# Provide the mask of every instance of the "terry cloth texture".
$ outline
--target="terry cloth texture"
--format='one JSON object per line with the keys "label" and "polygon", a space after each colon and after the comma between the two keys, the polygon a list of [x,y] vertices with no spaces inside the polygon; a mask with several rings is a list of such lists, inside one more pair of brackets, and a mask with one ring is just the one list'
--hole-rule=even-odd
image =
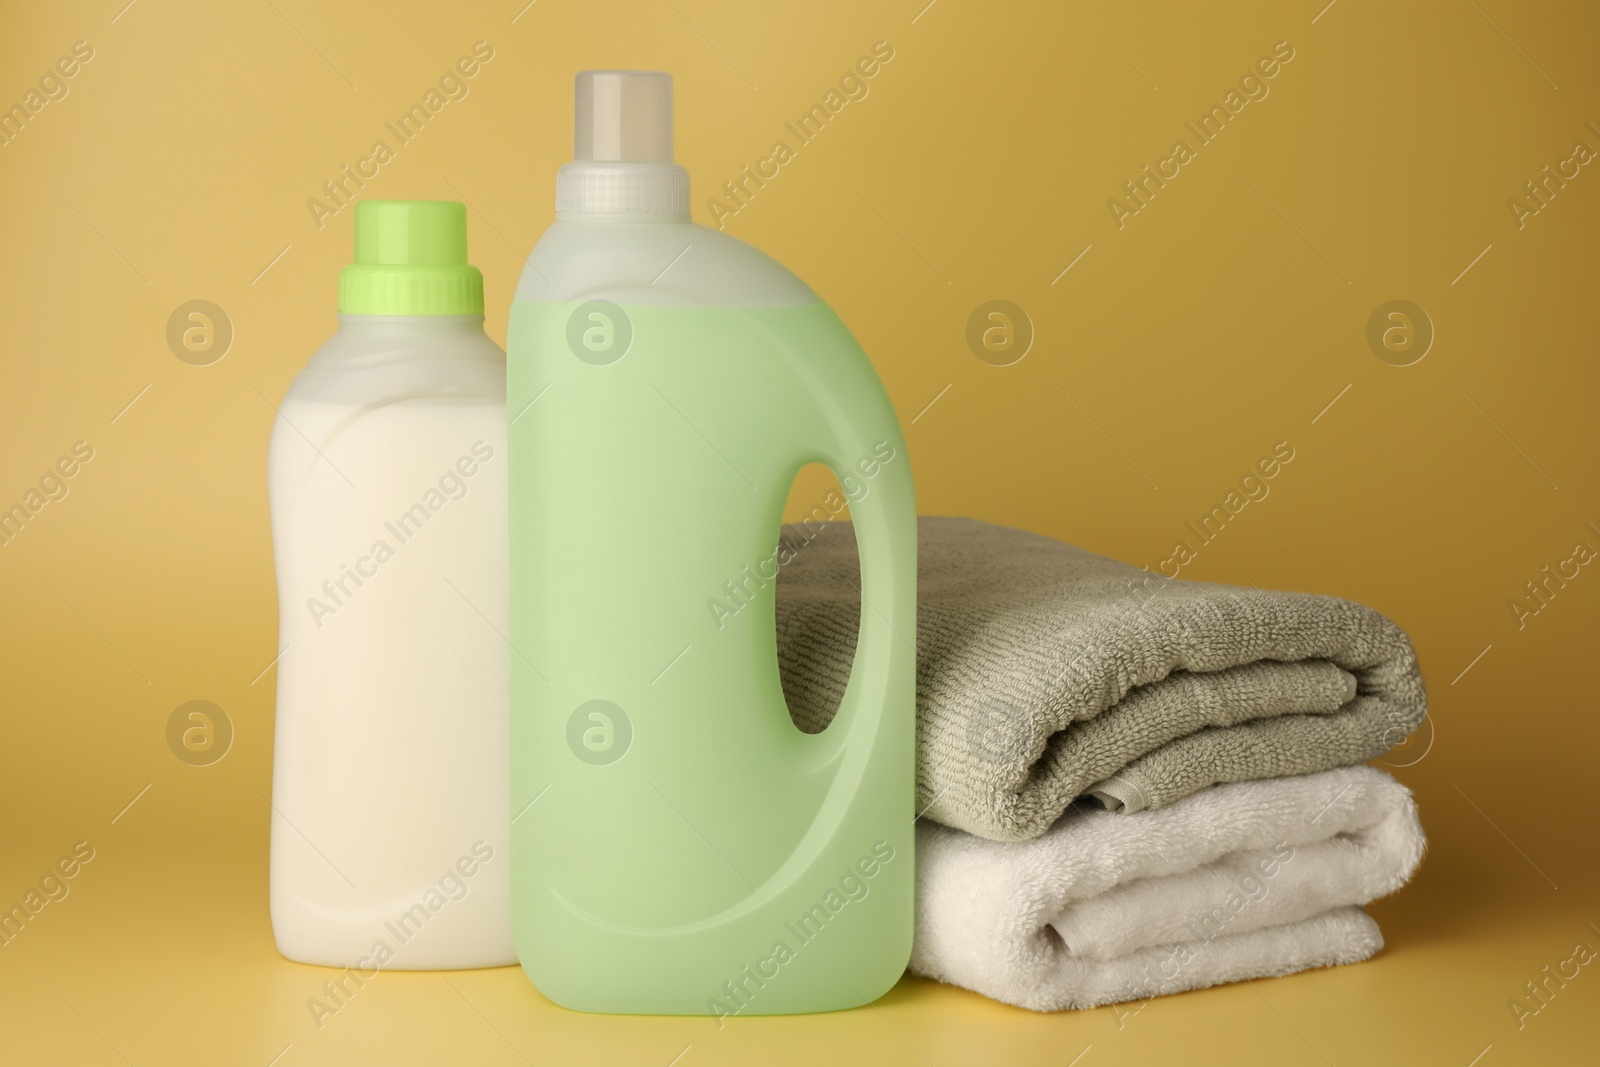
{"label": "terry cloth texture", "polygon": [[918,828],[916,922],[911,971],[1039,1012],[1088,1007],[1367,959],[1383,946],[1377,925],[1357,906],[1401,887],[1419,863],[1425,844],[1411,796],[1404,787],[1374,767],[1348,767],[1309,775],[1220,785],[1161,808],[1128,815],[1085,804],[1070,812],[1044,836],[1025,843],[998,843],[924,821]]}
{"label": "terry cloth texture", "polygon": [[[1163,806],[1214,784],[1308,773],[1372,760],[1400,743],[1423,719],[1426,695],[1411,644],[1399,627],[1369,608],[1338,598],[1167,579],[1040,535],[963,518],[920,518],[917,630],[918,809],[934,820],[995,840],[1024,841],[1044,833],[1077,797],[1092,794],[1109,807],[1129,812]],[[802,730],[817,732],[828,723],[848,681],[861,611],[856,546],[850,523],[783,528],[776,607],[779,661],[791,714]]]}

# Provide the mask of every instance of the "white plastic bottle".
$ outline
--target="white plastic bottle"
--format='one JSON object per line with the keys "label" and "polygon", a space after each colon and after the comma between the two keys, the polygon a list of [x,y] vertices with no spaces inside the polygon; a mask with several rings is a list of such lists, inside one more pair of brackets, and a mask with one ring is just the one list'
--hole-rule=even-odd
{"label": "white plastic bottle", "polygon": [[369,970],[482,967],[515,963],[509,925],[507,486],[504,354],[482,331],[482,275],[466,261],[465,209],[453,201],[368,201],[355,207],[356,262],[340,275],[340,327],[290,386],[273,430],[269,455],[269,486],[280,611],[270,865],[270,915],[279,952],[296,961]]}

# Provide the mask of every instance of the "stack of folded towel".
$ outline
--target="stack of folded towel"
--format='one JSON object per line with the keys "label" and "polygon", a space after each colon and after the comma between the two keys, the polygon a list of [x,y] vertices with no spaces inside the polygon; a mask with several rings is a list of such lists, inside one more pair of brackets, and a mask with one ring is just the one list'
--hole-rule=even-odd
{"label": "stack of folded towel", "polygon": [[[1365,959],[1383,945],[1377,927],[1359,906],[1404,884],[1421,859],[1423,838],[1409,792],[1385,773],[1360,765],[1399,744],[1425,716],[1425,694],[1411,645],[1400,628],[1370,609],[1341,599],[1172,580],[1031,533],[958,518],[922,518],[919,531],[918,694],[918,888],[913,971],[1036,1010],[1078,1008]],[[785,528],[777,606],[779,657],[791,714],[809,732],[825,727],[848,681],[861,608],[855,540],[849,524]]]}

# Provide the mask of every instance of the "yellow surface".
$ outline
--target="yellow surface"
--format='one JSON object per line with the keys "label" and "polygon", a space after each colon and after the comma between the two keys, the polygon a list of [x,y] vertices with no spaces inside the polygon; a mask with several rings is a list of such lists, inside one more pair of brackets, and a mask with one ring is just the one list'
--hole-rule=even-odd
{"label": "yellow surface", "polygon": [[[0,955],[0,1061],[7,1063],[730,1063],[1595,1063],[1600,1033],[1600,968],[1586,966],[1520,1027],[1507,1003],[1581,942],[1598,949],[1594,685],[1600,571],[1585,565],[1523,624],[1508,602],[1581,541],[1600,549],[1595,299],[1600,170],[1587,164],[1521,225],[1506,203],[1581,140],[1600,150],[1600,14],[1593,5],[1472,2],[1184,5],[933,3],[752,5],[707,0],[359,5],[98,0],[92,4],[8,4],[0,20],[0,102],[18,101],[80,39],[94,54],[0,153],[4,387],[0,392],[0,506],[19,500],[80,440],[94,456],[0,553],[0,790],[4,790],[0,901],[19,899],[79,840],[95,857]],[[554,171],[569,155],[571,74],[582,67],[657,67],[677,74],[679,157],[693,175],[697,219],[719,186],[756,161],[879,40],[895,55],[725,226],[790,265],[834,305],[874,358],[906,425],[923,509],[1027,526],[1152,568],[1276,441],[1291,441],[1297,458],[1184,567],[1183,576],[1341,594],[1379,607],[1413,633],[1434,698],[1430,728],[1393,758],[1418,795],[1432,850],[1411,888],[1373,907],[1389,946],[1369,964],[1084,1013],[1042,1017],[911,978],[873,1008],[822,1017],[731,1021],[585,1017],[552,1007],[516,971],[380,975],[319,1030],[305,1004],[330,974],[275,955],[265,899],[276,619],[263,471],[273,401],[333,325],[335,272],[350,256],[350,211],[315,220],[306,203],[481,39],[494,57],[368,184],[369,195],[468,199],[473,261],[485,271],[490,333],[501,339],[520,261],[551,217]],[[1119,230],[1108,203],[1281,40],[1294,59]],[[168,716],[192,698],[221,705],[236,731],[230,751],[213,766],[186,766],[166,745]],[[1367,318],[1395,298],[1421,305],[1437,335],[1421,362],[1395,367],[1368,350]],[[235,333],[224,359],[202,367],[179,361],[165,339],[173,309],[198,298],[221,306]],[[1022,361],[995,367],[967,348],[968,316],[997,298],[1024,308],[1036,336]]]}

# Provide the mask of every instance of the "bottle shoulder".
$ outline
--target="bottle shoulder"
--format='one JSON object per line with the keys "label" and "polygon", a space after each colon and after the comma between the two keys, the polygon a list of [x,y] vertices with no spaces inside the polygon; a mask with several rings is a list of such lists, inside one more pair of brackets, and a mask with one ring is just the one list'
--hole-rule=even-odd
{"label": "bottle shoulder", "polygon": [[629,304],[777,307],[809,304],[818,298],[807,285],[776,260],[752,246],[718,230],[690,222],[643,222],[558,220],[548,228],[529,257],[516,292],[516,301],[555,302],[601,298]]}
{"label": "bottle shoulder", "polygon": [[319,347],[288,388],[286,399],[341,404],[364,405],[411,397],[493,401],[504,397],[505,353],[482,331],[481,320],[465,323],[350,322],[350,317],[342,317],[340,329]]}

